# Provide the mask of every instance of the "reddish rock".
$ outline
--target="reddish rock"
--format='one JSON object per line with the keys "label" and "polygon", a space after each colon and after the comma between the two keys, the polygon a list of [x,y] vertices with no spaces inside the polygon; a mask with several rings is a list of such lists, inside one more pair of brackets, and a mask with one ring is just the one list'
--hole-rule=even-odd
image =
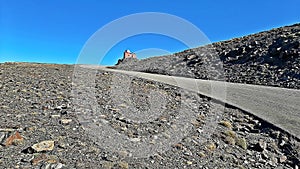
{"label": "reddish rock", "polygon": [[23,137],[18,133],[20,132],[15,132],[15,133],[11,135],[6,139],[4,144],[5,146],[9,146],[13,144],[17,144],[23,141]]}

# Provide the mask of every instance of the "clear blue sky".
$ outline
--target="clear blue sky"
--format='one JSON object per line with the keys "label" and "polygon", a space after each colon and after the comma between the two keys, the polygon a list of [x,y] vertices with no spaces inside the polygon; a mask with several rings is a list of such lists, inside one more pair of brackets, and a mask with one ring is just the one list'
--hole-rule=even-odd
{"label": "clear blue sky", "polygon": [[[229,39],[273,28],[300,22],[300,1],[298,0],[231,0],[226,1],[222,0],[175,0],[171,1],[163,0],[112,0],[106,1],[94,0],[0,0],[0,62],[13,61],[43,62],[50,63],[66,63],[71,64],[75,63],[80,52],[86,41],[100,28],[114,20],[127,15],[142,12],[159,12],[172,14],[187,20],[197,26],[213,42]],[[138,51],[149,48],[155,48],[171,52],[171,53],[181,51],[187,47],[183,44],[171,38],[150,34],[136,36],[123,40],[110,50],[100,64],[109,65],[113,65],[122,54],[123,50],[128,48],[133,51]]]}

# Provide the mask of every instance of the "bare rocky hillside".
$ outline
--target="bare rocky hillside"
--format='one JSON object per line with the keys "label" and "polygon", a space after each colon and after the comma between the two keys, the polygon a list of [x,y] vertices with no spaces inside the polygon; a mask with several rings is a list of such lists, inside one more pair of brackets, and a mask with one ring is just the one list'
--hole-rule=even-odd
{"label": "bare rocky hillside", "polygon": [[129,60],[116,66],[120,69],[132,70],[155,73],[204,79],[208,79],[225,80],[230,82],[255,84],[273,86],[279,86],[289,88],[300,88],[300,40],[300,24],[296,24],[289,26],[283,27],[243,37],[221,42],[219,42],[197,48],[187,50],[167,56],[154,57],[145,59],[139,61],[135,60]]}

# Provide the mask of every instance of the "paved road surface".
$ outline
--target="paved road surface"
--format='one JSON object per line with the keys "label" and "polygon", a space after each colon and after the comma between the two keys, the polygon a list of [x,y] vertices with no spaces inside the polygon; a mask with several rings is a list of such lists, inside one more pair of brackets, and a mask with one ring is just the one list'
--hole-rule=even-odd
{"label": "paved road surface", "polygon": [[135,76],[168,84],[180,87],[218,100],[236,107],[246,111],[286,131],[300,139],[300,90],[289,89],[283,88],[255,85],[232,83],[216,81],[204,80],[180,77],[162,75],[138,72],[110,69],[104,68],[106,67],[81,65],[81,67],[101,69],[107,71],[121,73]]}

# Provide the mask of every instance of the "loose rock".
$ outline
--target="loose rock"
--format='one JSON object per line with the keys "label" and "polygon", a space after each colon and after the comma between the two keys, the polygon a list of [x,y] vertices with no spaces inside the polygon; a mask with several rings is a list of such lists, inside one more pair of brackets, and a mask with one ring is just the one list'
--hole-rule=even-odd
{"label": "loose rock", "polygon": [[47,141],[43,141],[35,144],[30,147],[36,152],[47,151],[52,151],[54,148],[54,141],[50,140],[45,140]]}

